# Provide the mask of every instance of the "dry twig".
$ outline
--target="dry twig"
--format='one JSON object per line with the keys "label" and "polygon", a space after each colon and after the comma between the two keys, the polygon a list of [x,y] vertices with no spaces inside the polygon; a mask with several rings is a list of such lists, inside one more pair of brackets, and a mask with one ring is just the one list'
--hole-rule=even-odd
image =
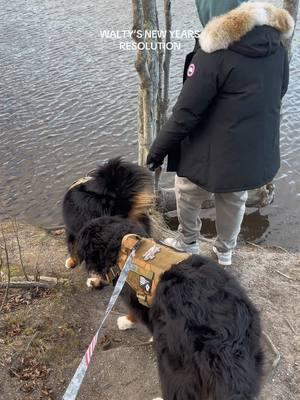
{"label": "dry twig", "polygon": [[257,248],[261,250],[265,250],[265,248],[252,242],[248,241],[246,241],[246,244],[250,245]]}
{"label": "dry twig", "polygon": [[44,230],[48,232],[52,232],[53,231],[65,229],[65,225],[55,225],[57,226],[42,227],[40,227]]}
{"label": "dry twig", "polygon": [[281,356],[278,350],[274,344],[269,336],[264,332],[262,332],[262,333],[269,345],[276,357],[272,364],[272,370],[274,370],[277,366],[281,358]]}
{"label": "dry twig", "polygon": [[42,251],[44,245],[44,241],[43,240],[40,244],[36,259],[35,266],[35,278],[34,276],[35,281],[39,281],[40,279],[40,272],[38,268],[39,260],[41,252],[41,249]]}
{"label": "dry twig", "polygon": [[31,338],[26,347],[25,352],[27,352],[34,339],[38,336],[39,332],[37,331]]}
{"label": "dry twig", "polygon": [[296,331],[290,322],[286,317],[285,320],[287,324],[290,328],[295,335],[296,333]]}
{"label": "dry twig", "polygon": [[12,219],[11,222],[13,229],[17,242],[19,255],[21,267],[26,281],[29,281],[28,275],[27,275],[23,261],[22,254],[22,252],[19,238],[18,227],[16,220],[17,219]]}
{"label": "dry twig", "polygon": [[296,281],[294,279],[287,275],[277,270],[275,272],[284,277],[292,281]]}
{"label": "dry twig", "polygon": [[1,227],[1,231],[3,239],[4,247],[4,251],[6,259],[7,275],[7,281],[5,285],[6,290],[4,295],[0,309],[0,313],[1,312],[7,300],[10,282],[10,268],[8,252],[6,239],[4,234],[3,227]]}
{"label": "dry twig", "polygon": [[286,253],[289,254],[290,254],[289,251],[281,246],[275,245],[271,245],[273,246],[268,246],[268,248],[272,248],[281,250],[281,251]]}

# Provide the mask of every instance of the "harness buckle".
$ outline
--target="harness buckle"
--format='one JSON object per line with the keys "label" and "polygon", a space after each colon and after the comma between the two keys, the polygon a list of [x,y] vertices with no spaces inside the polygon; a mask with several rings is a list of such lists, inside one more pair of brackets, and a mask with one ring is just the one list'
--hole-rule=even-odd
{"label": "harness buckle", "polygon": [[137,291],[136,294],[137,300],[138,298],[139,303],[147,307],[149,307],[149,305],[147,301],[147,295],[145,293]]}

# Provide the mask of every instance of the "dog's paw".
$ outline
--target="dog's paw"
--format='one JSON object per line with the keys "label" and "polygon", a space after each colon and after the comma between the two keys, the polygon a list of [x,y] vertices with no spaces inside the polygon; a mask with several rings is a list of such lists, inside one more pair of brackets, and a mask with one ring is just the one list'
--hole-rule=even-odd
{"label": "dog's paw", "polygon": [[135,324],[135,323],[131,321],[126,317],[128,316],[122,316],[117,319],[117,323],[119,330],[128,330],[133,328]]}
{"label": "dog's paw", "polygon": [[100,286],[101,284],[101,280],[100,276],[98,277],[94,277],[96,276],[89,278],[88,278],[86,283],[88,287],[92,288],[96,288]]}
{"label": "dog's paw", "polygon": [[69,257],[65,262],[65,267],[68,269],[72,269],[76,267],[77,265],[77,264],[76,260],[71,257]]}
{"label": "dog's paw", "polygon": [[154,398],[156,399],[152,399],[155,400],[164,400],[161,398]]}
{"label": "dog's paw", "polygon": [[[148,341],[149,343],[153,343],[154,340],[152,335]],[[154,400],[155,400],[155,399],[154,398]]]}

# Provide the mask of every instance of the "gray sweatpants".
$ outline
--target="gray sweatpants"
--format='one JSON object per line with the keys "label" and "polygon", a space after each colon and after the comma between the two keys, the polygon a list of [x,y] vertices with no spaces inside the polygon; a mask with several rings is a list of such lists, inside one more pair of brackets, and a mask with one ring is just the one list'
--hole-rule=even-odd
{"label": "gray sweatpants", "polygon": [[[178,230],[181,238],[185,243],[190,243],[199,239],[201,226],[201,220],[200,218],[202,202],[210,198],[211,194],[190,181],[186,178],[175,176],[175,188],[179,226]],[[241,225],[245,211],[245,206],[248,195],[247,191],[230,193],[215,193],[216,223],[217,236],[215,244],[219,251],[227,251],[235,248]]]}

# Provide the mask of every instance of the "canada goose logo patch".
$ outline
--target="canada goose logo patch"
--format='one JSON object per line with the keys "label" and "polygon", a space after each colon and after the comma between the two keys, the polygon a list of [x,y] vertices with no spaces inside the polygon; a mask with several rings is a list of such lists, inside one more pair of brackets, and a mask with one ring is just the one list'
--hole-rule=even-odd
{"label": "canada goose logo patch", "polygon": [[192,77],[194,75],[195,69],[195,64],[190,64],[189,69],[188,67],[187,75],[188,77]]}

